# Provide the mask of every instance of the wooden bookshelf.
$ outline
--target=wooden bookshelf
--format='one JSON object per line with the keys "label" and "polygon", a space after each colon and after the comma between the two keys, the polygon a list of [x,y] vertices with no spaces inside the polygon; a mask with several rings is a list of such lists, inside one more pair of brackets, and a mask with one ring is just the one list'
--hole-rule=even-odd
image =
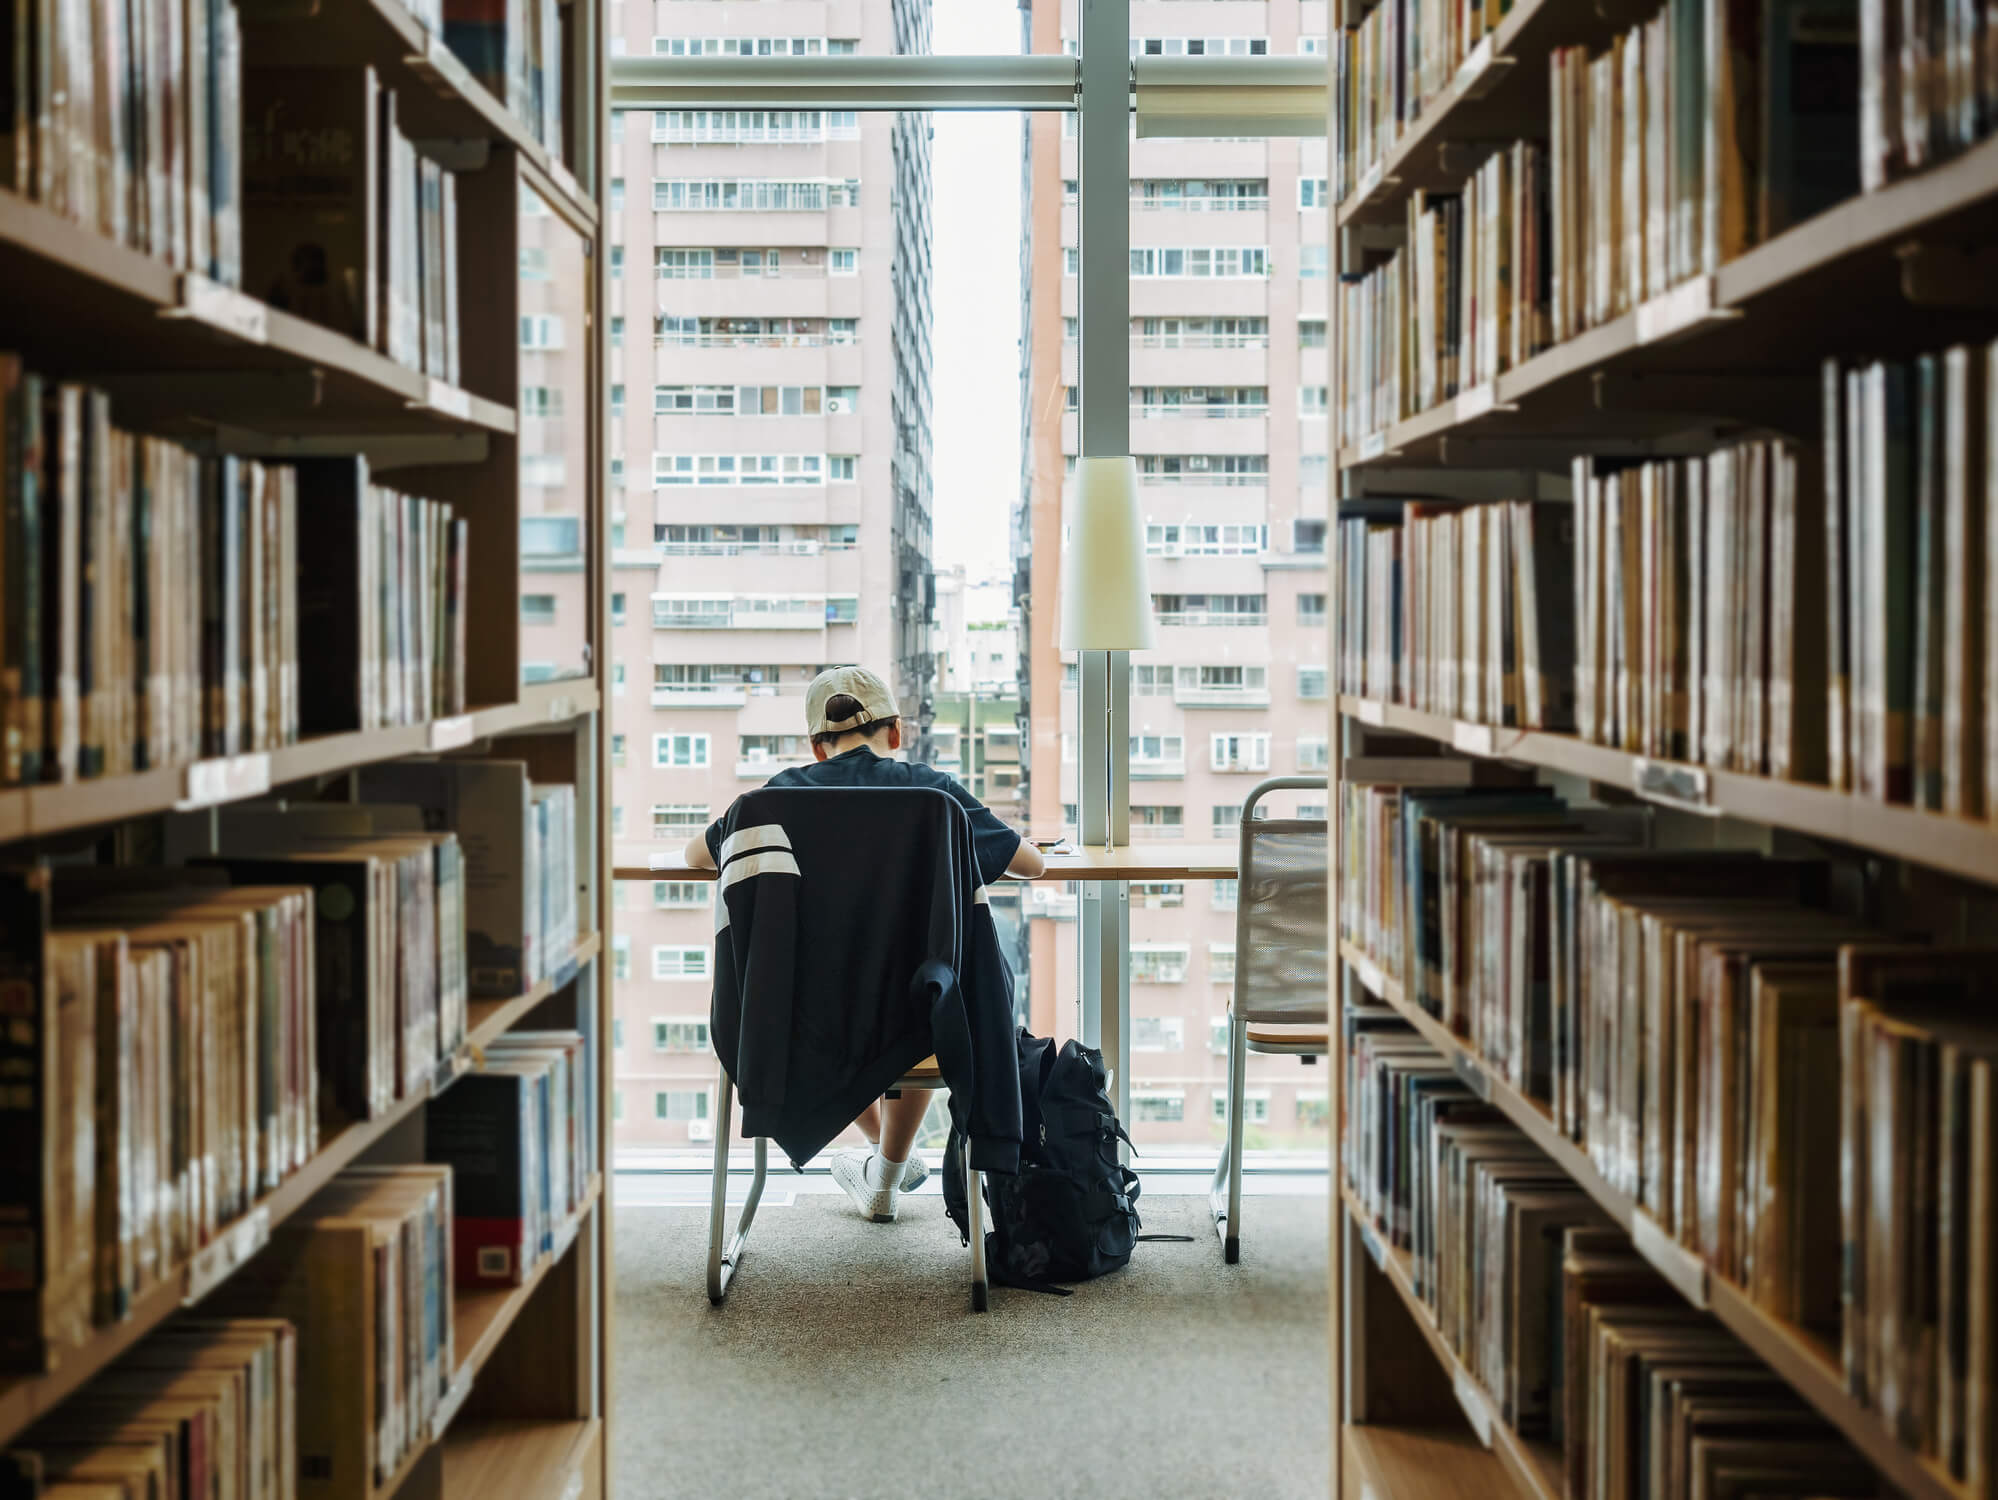
{"label": "wooden bookshelf", "polygon": [[[392,728],[312,735],[280,748],[109,777],[0,787],[0,850],[14,866],[43,855],[158,860],[172,815],[274,794],[315,801],[351,795],[341,780],[360,768],[419,755],[482,753],[530,762],[535,779],[575,785],[576,941],[522,994],[468,1002],[464,1043],[376,1117],[323,1132],[317,1152],[205,1245],[40,1374],[0,1375],[0,1448],[11,1444],[185,1307],[198,1307],[345,1168],[421,1162],[426,1109],[510,1030],[572,1026],[594,1037],[591,1133],[599,1158],[580,1205],[521,1286],[455,1298],[457,1377],[432,1427],[378,1494],[428,1500],[448,1492],[520,1495],[526,1500],[596,1500],[607,1492],[609,1241],[603,1167],[611,1132],[609,978],[601,963],[610,915],[607,839],[610,690],[607,461],[599,440],[606,298],[597,204],[603,193],[604,0],[562,3],[564,139],[551,151],[397,0],[240,0],[243,66],[367,67],[396,100],[398,131],[455,175],[457,385],[441,380],[366,343],[102,235],[21,191],[0,190],[0,346],[32,373],[105,391],[114,427],[207,455],[241,454],[270,461],[365,454],[375,481],[400,493],[449,503],[466,528],[464,712]],[[519,329],[522,244],[547,242],[543,225],[561,225],[564,275],[578,262],[562,358],[534,371],[590,438],[555,477],[521,474],[541,429],[515,412],[526,352]],[[520,595],[549,567],[582,574],[581,614],[568,612],[559,658],[531,670],[522,660]],[[577,516],[576,557],[522,556],[522,514]],[[299,675],[297,697],[356,691]],[[521,205],[531,191],[553,214],[532,216]],[[300,1345],[299,1365],[336,1356]]]}
{"label": "wooden bookshelf", "polygon": [[[1546,1108],[1489,1070],[1481,1057],[1437,1019],[1407,999],[1400,984],[1353,944],[1339,943],[1341,965],[1372,995],[1391,1006],[1443,1055],[1479,1095],[1505,1115],[1630,1235],[1637,1250],[1694,1305],[1706,1309],[1766,1362],[1851,1441],[1908,1500],[1965,1500],[1969,1493],[1938,1466],[1907,1448],[1892,1435],[1881,1417],[1847,1393],[1835,1350],[1814,1334],[1776,1318],[1753,1303],[1742,1290],[1656,1227],[1626,1194],[1608,1184],[1583,1150],[1558,1129]],[[1368,1252],[1382,1251],[1381,1268],[1395,1280],[1394,1251],[1375,1240]],[[1404,1268],[1396,1285],[1413,1298]],[[1348,1208],[1364,1226],[1364,1218],[1348,1194]]]}
{"label": "wooden bookshelf", "polygon": [[222,1229],[195,1261],[178,1267],[136,1301],[126,1319],[99,1330],[89,1343],[67,1351],[55,1369],[41,1375],[0,1379],[0,1448],[15,1438],[37,1418],[52,1409],[180,1309],[198,1303],[199,1292],[257,1249],[274,1229],[301,1208],[339,1172],[356,1163],[420,1113],[429,1100],[457,1076],[477,1068],[482,1050],[591,964],[601,952],[601,938],[593,933],[573,949],[553,978],[510,1000],[472,1002],[469,1037],[448,1068],[440,1065],[437,1075],[376,1118],[347,1125],[325,1139],[312,1159],[263,1198],[249,1214]]}

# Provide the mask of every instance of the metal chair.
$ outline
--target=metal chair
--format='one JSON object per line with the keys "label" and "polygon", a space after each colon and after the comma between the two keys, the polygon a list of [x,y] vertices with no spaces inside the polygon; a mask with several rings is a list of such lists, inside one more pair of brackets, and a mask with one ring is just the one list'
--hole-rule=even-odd
{"label": "metal chair", "polygon": [[[767,1139],[753,1137],[754,1165],[752,1181],[733,1235],[726,1233],[726,1194],[729,1172],[729,1149],[733,1126],[734,1087],[725,1067],[719,1069],[707,1276],[708,1297],[712,1305],[721,1306],[742,1258],[746,1238],[753,1222],[767,1176]],[[973,1311],[987,1311],[989,1299],[984,1240],[981,1174],[971,1167],[968,1140],[963,1145],[969,1212]],[[891,1098],[903,1090],[936,1091],[947,1087],[934,1055],[913,1066],[888,1093]]]}
{"label": "metal chair", "polygon": [[1254,788],[1243,805],[1239,844],[1235,989],[1229,1019],[1226,1142],[1210,1188],[1210,1210],[1229,1265],[1239,1261],[1247,1052],[1316,1058],[1329,1054],[1328,961],[1329,838],[1327,821],[1258,819],[1254,809],[1267,794],[1280,790],[1327,790],[1325,777],[1288,776],[1267,779]]}

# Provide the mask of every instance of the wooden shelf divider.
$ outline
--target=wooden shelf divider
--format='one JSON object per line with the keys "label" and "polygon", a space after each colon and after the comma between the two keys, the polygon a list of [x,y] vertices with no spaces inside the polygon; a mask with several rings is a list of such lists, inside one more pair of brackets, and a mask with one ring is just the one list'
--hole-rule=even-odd
{"label": "wooden shelf divider", "polygon": [[448,1068],[441,1063],[435,1075],[375,1119],[350,1124],[324,1140],[314,1158],[281,1182],[246,1215],[226,1227],[190,1262],[176,1268],[139,1298],[126,1318],[96,1331],[87,1343],[64,1351],[59,1365],[46,1373],[0,1379],[0,1447],[8,1443],[206,1289],[263,1244],[270,1232],[303,1207],[320,1189],[408,1119],[456,1077],[475,1068],[485,1047],[568,981],[601,952],[601,935],[591,933],[579,942],[555,974],[519,996],[504,1001],[474,1002],[467,1040]]}
{"label": "wooden shelf divider", "polygon": [[595,1448],[602,1444],[602,1420],[591,1420],[481,1421],[450,1431],[443,1445],[443,1493],[447,1500],[487,1500],[496,1495],[511,1500],[572,1500],[598,1494],[586,1481]]}
{"label": "wooden shelf divider", "polygon": [[[1340,712],[1372,726],[1431,739],[1468,753],[1560,771],[1618,787],[1668,806],[1737,818],[1899,858],[1975,881],[1998,883],[1998,826],[1874,801],[1821,786],[1639,756],[1564,734],[1470,723],[1390,704],[1346,696],[1340,699]],[[1667,785],[1701,789],[1695,800],[1656,789]]]}

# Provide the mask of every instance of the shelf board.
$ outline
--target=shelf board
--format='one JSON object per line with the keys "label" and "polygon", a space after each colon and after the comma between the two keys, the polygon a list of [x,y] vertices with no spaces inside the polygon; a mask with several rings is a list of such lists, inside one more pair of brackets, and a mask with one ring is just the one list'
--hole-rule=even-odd
{"label": "shelf board", "polygon": [[587,1487],[576,1487],[576,1476],[601,1438],[601,1420],[519,1420],[489,1419],[450,1430],[443,1445],[443,1494],[446,1500],[488,1500],[494,1496],[516,1497],[520,1500],[560,1500],[572,1493],[589,1493]]}
{"label": "shelf board", "polygon": [[[264,795],[267,789],[441,748],[447,740],[477,740],[566,721],[597,709],[595,684],[580,681],[536,684],[522,689],[519,702],[478,709],[467,715],[415,725],[313,737],[285,747],[235,759],[238,789],[219,796],[202,795],[202,805]],[[209,761],[122,776],[0,789],[0,844],[173,811],[221,762]]]}
{"label": "shelf board", "polygon": [[[63,1351],[56,1368],[41,1374],[0,1379],[0,1446],[4,1446],[178,1311],[195,1288],[196,1267],[190,1263],[176,1268],[136,1301],[126,1319],[95,1331],[86,1343]],[[333,1178],[423,1107],[435,1091],[434,1082],[425,1082],[375,1119],[349,1124],[326,1138],[309,1162],[278,1184],[249,1214],[218,1232],[215,1246],[247,1233],[249,1254],[261,1243],[262,1237],[292,1215]],[[502,1003],[479,1024],[488,1042],[552,992],[546,985]],[[577,945],[565,967],[572,968],[593,959],[601,947],[600,935],[592,934]],[[458,1055],[458,1072],[476,1067],[477,1054],[470,1037]]]}
{"label": "shelf board", "polygon": [[[1684,1293],[1690,1276],[1698,1282],[1694,1300],[1753,1351],[1857,1448],[1907,1500],[1969,1500],[1969,1491],[1948,1477],[1940,1467],[1900,1443],[1877,1415],[1848,1393],[1832,1350],[1812,1334],[1776,1318],[1752,1302],[1740,1288],[1667,1239],[1625,1195],[1608,1184],[1581,1148],[1561,1134],[1544,1108],[1489,1071],[1480,1056],[1406,996],[1401,986],[1350,942],[1340,942],[1340,958],[1378,998],[1392,1007],[1455,1067],[1476,1070],[1479,1091],[1633,1237],[1634,1246]],[[1383,1243],[1384,1257],[1395,1253]]]}
{"label": "shelf board", "polygon": [[473,1378],[490,1357],[549,1271],[570,1251],[585,1221],[594,1210],[602,1192],[602,1175],[593,1176],[577,1209],[556,1230],[553,1249],[528,1272],[521,1285],[512,1287],[456,1289],[453,1301],[454,1344],[457,1361],[454,1380]]}
{"label": "shelf board", "polygon": [[1563,1500],[1564,1476],[1560,1449],[1551,1442],[1524,1438],[1501,1420],[1498,1405],[1444,1339],[1427,1305],[1415,1293],[1407,1255],[1379,1239],[1350,1190],[1342,1186],[1341,1194],[1346,1211],[1368,1239],[1370,1253],[1377,1249],[1375,1263],[1395,1289],[1457,1391],[1473,1430],[1482,1442],[1488,1432],[1490,1450],[1521,1494],[1532,1500]]}
{"label": "shelf board", "polygon": [[[1497,758],[1563,772],[1647,795],[1638,782],[1643,767],[1663,767],[1689,784],[1705,786],[1705,800],[1697,810],[1797,832],[1813,838],[1872,851],[1979,882],[1998,883],[1998,826],[1879,802],[1821,786],[1638,756],[1563,734],[1473,724],[1396,705],[1342,695],[1339,711],[1375,727],[1411,734]],[[1670,798],[1659,798],[1664,806],[1688,805]]]}
{"label": "shelf board", "polygon": [[600,934],[590,934],[581,939],[552,973],[522,995],[500,1000],[472,1000],[469,1004],[466,1050],[475,1055],[519,1023],[526,1015],[569,983],[580,969],[599,957],[602,940]]}
{"label": "shelf board", "polygon": [[240,381],[189,382],[186,399],[192,415],[250,427],[271,427],[255,403],[255,392],[275,375],[318,380],[317,401],[284,401],[276,429],[286,435],[513,433],[517,428],[511,408],[435,381],[346,336],[195,277],[185,277],[150,256],[82,227],[10,191],[0,190],[0,283],[37,288],[34,298],[10,298],[0,336],[36,370],[66,378],[169,374],[243,377]]}
{"label": "shelf board", "polygon": [[515,148],[545,178],[544,196],[552,196],[578,226],[592,229],[597,222],[597,206],[571,173],[531,136],[524,123],[478,81],[440,36],[433,36],[400,0],[310,0],[303,15],[295,0],[258,0],[243,7],[244,50],[253,64],[372,65],[385,86],[395,91],[398,127],[413,139],[481,139]]}
{"label": "shelf board", "polygon": [[1436,1428],[1410,1428],[1365,1424],[1345,1426],[1342,1437],[1349,1487],[1345,1493],[1371,1500],[1492,1500],[1499,1469],[1498,1460],[1468,1432]]}
{"label": "shelf board", "polygon": [[1942,347],[1989,330],[1991,314],[1915,305],[1904,298],[1897,249],[1910,242],[1954,246],[1988,241],[1998,229],[1998,137],[1947,162],[1875,192],[1859,194],[1743,253],[1708,278],[1695,278],[1653,303],[1593,328],[1498,375],[1487,399],[1458,397],[1390,426],[1364,443],[1339,448],[1339,465],[1476,463],[1480,467],[1515,467],[1467,446],[1469,440],[1597,451],[1673,451],[1669,439],[1714,423],[1754,427],[1758,416],[1722,395],[1703,400],[1682,387],[1665,389],[1655,400],[1640,394],[1599,404],[1593,376],[1807,375],[1829,354],[1905,354]]}

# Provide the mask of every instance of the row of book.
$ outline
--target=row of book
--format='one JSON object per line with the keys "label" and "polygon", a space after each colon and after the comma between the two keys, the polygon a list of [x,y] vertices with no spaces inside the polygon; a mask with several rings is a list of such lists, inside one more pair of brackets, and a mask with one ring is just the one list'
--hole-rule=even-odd
{"label": "row of book", "polygon": [[1409,502],[1398,526],[1357,518],[1341,521],[1339,691],[1475,721],[1533,729],[1564,727],[1572,722],[1575,644],[1573,565],[1576,507],[1556,503],[1511,501],[1480,505]]}
{"label": "row of book", "polygon": [[518,1285],[559,1246],[557,1237],[583,1206],[595,1168],[591,1148],[594,1101],[588,1042],[582,1031],[516,1031],[504,1035],[486,1050],[485,1063],[428,1104],[425,1114],[426,1160],[451,1166],[455,1199],[454,1276],[460,1286]]}
{"label": "row of book", "polygon": [[1993,1405],[1998,1378],[1998,1115],[1993,1114],[1998,959],[1987,952],[1910,945],[1827,904],[1836,872],[1822,863],[1738,851],[1647,849],[1645,822],[1630,810],[1572,809],[1543,787],[1351,786],[1343,788],[1341,931],[1402,980],[1405,996],[1461,1036],[1491,1072],[1549,1111],[1558,1129],[1579,1143],[1609,1185],[1773,1316],[1843,1343],[1847,1382],[1911,1448],[1936,1457],[1982,1496],[1998,1485]]}
{"label": "row of book", "polygon": [[[1564,45],[1549,51],[1548,137],[1474,149],[1481,156],[1456,192],[1412,192],[1399,245],[1345,286],[1342,442],[1354,443],[1485,382],[1543,349],[1616,318],[1859,191],[1860,48],[1852,0],[1793,0],[1753,13],[1711,0],[1669,0],[1657,15],[1597,48]],[[1348,112],[1347,89],[1369,102],[1357,110],[1356,135],[1335,140],[1335,170],[1354,192],[1386,148],[1440,86],[1431,62],[1463,55],[1415,40],[1461,6],[1397,0],[1376,8],[1337,52],[1339,119]]]}
{"label": "row of book", "polygon": [[297,466],[302,556],[311,562],[300,576],[302,671],[321,688],[304,707],[303,727],[307,733],[334,733],[411,724],[462,713],[466,706],[466,650],[469,526],[447,503],[406,495],[372,482],[365,457],[304,460]]}
{"label": "row of book", "polygon": [[0,982],[16,997],[0,1048],[10,1085],[0,1098],[10,1150],[0,1189],[9,1263],[22,1268],[0,1294],[0,1365],[44,1369],[97,1328],[123,1319],[135,1298],[174,1273],[317,1151],[319,1132],[311,892],[293,884],[230,888],[213,872],[175,880],[65,866],[60,883],[46,867],[0,876]]}
{"label": "row of book", "polygon": [[298,648],[299,510],[293,469],[230,457],[202,458],[171,443],[122,431],[112,423],[108,395],[85,385],[47,380],[0,353],[0,480],[7,498],[0,547],[4,552],[6,606],[0,617],[0,785],[75,781],[289,744],[299,734]]}
{"label": "row of book", "polygon": [[1809,454],[1782,442],[1749,442],[1696,458],[1645,463],[1603,473],[1587,459],[1575,461],[1575,725],[1581,737],[1630,751],[1785,779],[1824,781],[1826,767],[1825,532],[1818,471]]}
{"label": "row of book", "polygon": [[32,1426],[0,1460],[0,1488],[46,1500],[126,1500],[130,1497],[232,1497],[236,1500],[296,1500],[300,1422],[309,1419],[299,1399],[302,1375],[309,1379],[311,1360],[301,1360],[297,1329],[284,1319],[200,1317],[174,1321],[120,1357],[117,1363]]}
{"label": "row of book", "polygon": [[1349,1140],[1345,1169],[1374,1229],[1409,1258],[1410,1280],[1443,1338],[1488,1397],[1497,1417],[1525,1438],[1559,1445],[1568,1495],[1679,1497],[1733,1492],[1777,1496],[1876,1495],[1878,1480],[1838,1433],[1731,1334],[1687,1304],[1634,1250],[1626,1234],[1518,1129],[1473,1093],[1444,1058],[1386,1006],[1362,1005],[1347,1009]]}
{"label": "row of book", "polygon": [[270,1243],[208,1296],[202,1310],[229,1316],[284,1319],[298,1330],[296,1494],[303,1500],[373,1500],[433,1438],[433,1422],[451,1391],[458,1367],[453,1310],[453,1186],[450,1168],[438,1164],[348,1168],[273,1232]]}
{"label": "row of book", "polygon": [[242,174],[241,31],[237,7],[228,0],[190,7],[154,0],[18,0],[11,19],[4,149],[0,149],[0,185],[68,219],[174,266],[235,286],[242,277]]}
{"label": "row of book", "polygon": [[1860,160],[1865,186],[1870,190],[1958,154],[1989,134],[1998,120],[1998,75],[1992,68],[1994,20],[1979,6],[1954,4],[1908,8],[1871,0],[1859,0]]}
{"label": "row of book", "polygon": [[556,160],[564,159],[563,132],[565,50],[559,0],[445,0],[444,35],[449,45],[485,87],[525,125],[530,136]]}

